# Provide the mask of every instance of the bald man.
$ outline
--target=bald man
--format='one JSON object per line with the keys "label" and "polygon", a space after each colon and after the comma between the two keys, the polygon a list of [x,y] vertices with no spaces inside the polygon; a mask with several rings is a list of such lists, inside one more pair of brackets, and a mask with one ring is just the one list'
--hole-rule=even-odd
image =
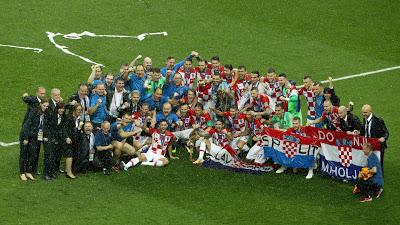
{"label": "bald man", "polygon": [[153,120],[155,120],[155,123],[152,124],[155,124],[157,128],[159,123],[159,122],[163,120],[167,121],[168,126],[167,130],[170,131],[174,130],[177,122],[178,122],[178,118],[176,114],[172,112],[172,106],[171,104],[167,102],[168,103],[164,103],[163,107],[162,112],[157,112],[159,113],[155,114]]}
{"label": "bald man", "polygon": [[360,119],[349,111],[348,112],[348,108],[344,106],[340,106],[339,109],[339,117],[340,117],[339,121],[340,129],[350,135],[352,135],[357,134],[360,130],[361,126],[361,122]]}
{"label": "bald man", "polygon": [[387,145],[386,143],[389,136],[389,133],[386,127],[385,123],[383,119],[374,115],[372,108],[370,105],[367,104],[362,107],[362,114],[364,118],[363,123],[360,130],[360,135],[363,136],[367,137],[378,138],[378,140],[381,144],[381,163],[382,169],[383,171],[383,166],[384,154],[386,147],[387,149]]}

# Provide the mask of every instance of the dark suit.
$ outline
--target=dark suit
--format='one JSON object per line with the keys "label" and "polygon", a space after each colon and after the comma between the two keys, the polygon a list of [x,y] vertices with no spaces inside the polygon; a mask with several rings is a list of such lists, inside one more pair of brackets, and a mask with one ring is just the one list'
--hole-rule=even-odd
{"label": "dark suit", "polygon": [[30,112],[36,110],[39,106],[40,103],[37,96],[27,96],[22,98],[23,100],[27,105],[27,110],[24,117],[23,124],[27,118]]}
{"label": "dark suit", "polygon": [[[24,139],[23,134],[26,134],[29,128],[29,127],[25,126],[24,128],[24,125],[32,110],[33,111],[38,109],[40,103],[37,97],[38,96],[27,96],[22,98],[22,99],[27,105],[27,109],[21,126],[20,137],[20,155],[19,162],[20,172],[21,174],[26,172],[30,173],[34,172],[32,169],[33,158],[30,157],[34,155],[34,154],[30,152],[30,145],[24,145],[23,142]],[[27,138],[27,136],[24,137]]]}
{"label": "dark suit", "polygon": [[60,116],[60,121],[59,119],[59,115],[54,113],[52,117],[53,121],[53,125],[52,130],[54,133],[54,137],[52,141],[53,143],[55,158],[54,163],[54,167],[55,171],[54,172],[58,171],[60,168],[60,163],[62,156],[68,157],[72,157],[72,155],[70,156],[68,154],[69,149],[66,149],[69,147],[66,142],[67,134],[67,118],[64,114]]}
{"label": "dark suit", "polygon": [[79,125],[80,119],[78,118],[78,125],[77,123],[77,118],[76,118],[71,115],[67,117],[66,126],[66,135],[72,140],[72,144],[68,145],[67,146],[67,153],[66,157],[73,157],[73,169],[74,171],[75,167],[80,167],[78,162],[79,160],[78,155],[79,157],[78,149],[80,144],[80,140],[81,130],[78,130],[77,124],[79,127]]}
{"label": "dark suit", "polygon": [[[53,120],[51,118],[50,113],[46,111],[43,115],[43,119],[41,124],[41,113],[37,110],[32,110],[28,115],[25,121],[21,130],[21,140],[28,140],[29,142],[28,146],[22,146],[29,148],[21,151],[20,160],[20,172],[25,169],[29,172],[37,172],[40,149],[41,144],[43,143],[44,149],[44,175],[48,176],[52,175],[54,156],[52,149],[52,145],[53,133],[51,130]],[[47,138],[49,141],[38,141],[38,134],[41,129],[43,133],[43,138]]]}
{"label": "dark suit", "polygon": [[340,128],[341,130],[346,132],[347,131],[351,131],[358,130],[358,132],[361,128],[361,123],[360,119],[356,116],[349,112],[348,112],[347,116],[347,120],[345,121],[344,119],[340,118]]}
{"label": "dark suit", "polygon": [[387,129],[384,121],[382,118],[378,117],[373,114],[371,119],[369,123],[370,123],[370,131],[369,135],[366,126],[367,121],[364,119],[360,132],[360,135],[363,136],[375,138],[379,138],[383,137],[385,138],[385,142],[381,143],[381,160],[382,172],[383,170],[383,165],[385,149],[387,148],[387,140],[389,136],[389,133]]}
{"label": "dark suit", "polygon": [[[71,111],[73,107],[70,103],[75,100],[77,103],[82,105],[80,97],[78,93],[75,93],[69,97],[69,101],[67,105],[66,103],[66,111],[67,109],[69,113],[73,113]],[[90,117],[86,114],[86,112],[90,107],[90,99],[88,96],[86,99],[85,97],[83,101],[84,103],[84,107],[82,109],[84,113],[85,117],[84,116],[85,120],[87,120],[85,119]],[[88,121],[90,121],[89,118]]]}
{"label": "dark suit", "polygon": [[85,173],[89,168],[89,163],[90,143],[90,139],[84,132],[78,134],[77,139],[78,146],[77,146],[75,154],[73,168],[75,173],[76,172],[80,172]]}

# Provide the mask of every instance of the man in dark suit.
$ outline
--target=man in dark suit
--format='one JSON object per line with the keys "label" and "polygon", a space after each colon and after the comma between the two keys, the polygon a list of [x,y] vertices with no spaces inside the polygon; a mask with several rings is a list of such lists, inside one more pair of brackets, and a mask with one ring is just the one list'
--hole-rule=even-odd
{"label": "man in dark suit", "polygon": [[[21,126],[23,126],[28,117],[31,112],[37,110],[40,104],[41,100],[41,99],[46,97],[46,89],[43,87],[38,87],[36,91],[36,95],[34,96],[27,93],[22,94],[22,99],[27,106],[27,110],[26,112]],[[24,140],[20,137],[20,156],[21,154],[20,161],[20,165],[22,165],[24,161],[26,161],[24,152],[27,152],[29,149],[28,145],[23,143]],[[26,179],[25,175],[21,174],[21,180],[26,180]],[[35,171],[32,172],[37,173],[39,174],[35,166]],[[36,150],[40,152],[40,148]],[[36,154],[39,155],[39,152]]]}
{"label": "man in dark suit", "polygon": [[82,110],[82,112],[80,116],[82,118],[80,118],[82,122],[86,121],[90,121],[90,119],[89,115],[87,111],[89,109],[90,105],[89,90],[87,84],[86,84],[83,83],[79,85],[79,91],[69,97],[69,102],[66,106],[66,109],[71,111],[74,105],[79,104],[83,107]]}
{"label": "man in dark suit", "polygon": [[[39,156],[39,151],[42,143],[44,147],[44,161],[43,178],[46,180],[51,180],[53,179],[52,175],[54,174],[54,155],[51,140],[53,140],[53,133],[51,130],[53,122],[47,109],[49,104],[47,100],[43,98],[40,102],[38,109],[30,112],[22,128],[21,133],[21,138],[24,142],[23,144],[30,149],[28,153],[23,156],[25,157],[29,157],[29,160],[26,160],[26,164],[29,169],[26,173],[30,173],[33,171],[37,171]],[[33,178],[27,177],[31,179]]]}
{"label": "man in dark suit", "polygon": [[22,97],[23,101],[27,104],[27,110],[25,114],[23,122],[26,120],[30,112],[30,111],[35,110],[37,109],[40,103],[41,99],[46,97],[46,89],[43,87],[38,87],[38,88],[36,91],[36,96],[31,96],[27,94],[29,93],[24,93]]}
{"label": "man in dark suit", "polygon": [[56,108],[58,102],[59,103],[63,101],[63,99],[61,97],[61,93],[60,89],[56,88],[52,88],[54,89],[51,89],[51,99],[49,101],[49,108],[50,112],[54,113]]}
{"label": "man in dark suit", "polygon": [[348,108],[344,106],[340,106],[339,109],[339,117],[340,117],[339,121],[340,129],[350,135],[357,133],[357,131],[360,131],[361,127],[361,122],[359,118],[348,111]]}
{"label": "man in dark suit", "polygon": [[374,115],[371,106],[366,104],[362,108],[362,114],[364,118],[363,124],[360,131],[360,135],[362,136],[374,138],[378,138],[378,140],[381,144],[381,165],[383,171],[383,166],[385,149],[387,148],[387,140],[389,136],[389,133],[386,127],[385,123],[383,119]]}

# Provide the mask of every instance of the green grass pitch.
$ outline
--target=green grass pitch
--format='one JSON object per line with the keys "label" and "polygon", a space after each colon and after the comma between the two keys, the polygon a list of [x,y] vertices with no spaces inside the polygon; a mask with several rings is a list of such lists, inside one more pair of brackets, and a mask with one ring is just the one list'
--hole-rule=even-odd
{"label": "green grass pitch", "polygon": [[[223,63],[247,66],[249,71],[257,69],[264,73],[268,67],[274,67],[300,82],[304,75],[310,74],[317,80],[324,80],[329,76],[337,77],[400,65],[400,3],[396,1],[341,0],[335,1],[270,1],[256,0],[236,1],[154,0],[54,1],[46,0],[42,1],[2,0],[0,4],[0,44],[16,45],[43,48],[43,52],[38,54],[27,50],[0,47],[0,91],[0,142],[17,142],[21,122],[26,109],[19,97],[25,92],[34,93],[35,87],[42,85],[49,89],[59,86],[65,99],[75,91],[77,84],[86,80],[90,72],[90,65],[76,57],[66,55],[49,42],[45,31],[67,33],[89,31],[99,34],[136,35],[147,32],[168,32],[168,36],[151,36],[142,41],[131,39],[83,38],[79,40],[56,38],[58,43],[69,47],[71,51],[106,65],[105,71],[118,71],[120,64],[131,60],[138,54],[152,57],[155,66],[163,66],[166,57],[172,55],[179,59],[184,57],[193,49],[208,58],[219,54]],[[385,163],[385,189],[383,198],[362,204],[351,194],[352,186],[317,175],[311,180],[305,180],[304,175],[284,174],[249,175],[192,166],[184,152],[179,153],[180,159],[163,168],[140,167],[106,177],[101,174],[89,174],[72,181],[62,177],[54,182],[20,182],[18,175],[19,146],[0,147],[0,224],[398,224],[400,217],[400,196],[397,170],[399,165],[399,105],[400,70],[336,82],[335,88],[343,103],[351,100],[355,102],[355,114],[360,115],[361,105],[370,103],[378,115],[384,118],[390,133]]]}

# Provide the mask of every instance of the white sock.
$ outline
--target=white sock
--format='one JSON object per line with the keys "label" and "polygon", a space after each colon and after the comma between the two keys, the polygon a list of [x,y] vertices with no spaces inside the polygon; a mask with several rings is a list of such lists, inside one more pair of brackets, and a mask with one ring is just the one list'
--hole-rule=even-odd
{"label": "white sock", "polygon": [[206,151],[206,143],[203,141],[200,143],[199,152],[198,160],[203,160],[204,156],[204,152]]}
{"label": "white sock", "polygon": [[250,148],[249,147],[247,144],[245,144],[242,149],[242,150],[247,151],[249,151]]}
{"label": "white sock", "polygon": [[155,163],[155,166],[159,167],[164,166],[164,164],[161,160],[157,160]]}
{"label": "white sock", "polygon": [[126,168],[129,168],[136,165],[139,161],[139,159],[138,158],[134,158],[132,159],[127,163],[125,165]]}
{"label": "white sock", "polygon": [[142,165],[149,166],[155,166],[155,162],[151,161],[145,161],[147,162],[142,162]]}
{"label": "white sock", "polygon": [[199,153],[198,160],[203,160],[204,154],[204,150],[199,150]]}

